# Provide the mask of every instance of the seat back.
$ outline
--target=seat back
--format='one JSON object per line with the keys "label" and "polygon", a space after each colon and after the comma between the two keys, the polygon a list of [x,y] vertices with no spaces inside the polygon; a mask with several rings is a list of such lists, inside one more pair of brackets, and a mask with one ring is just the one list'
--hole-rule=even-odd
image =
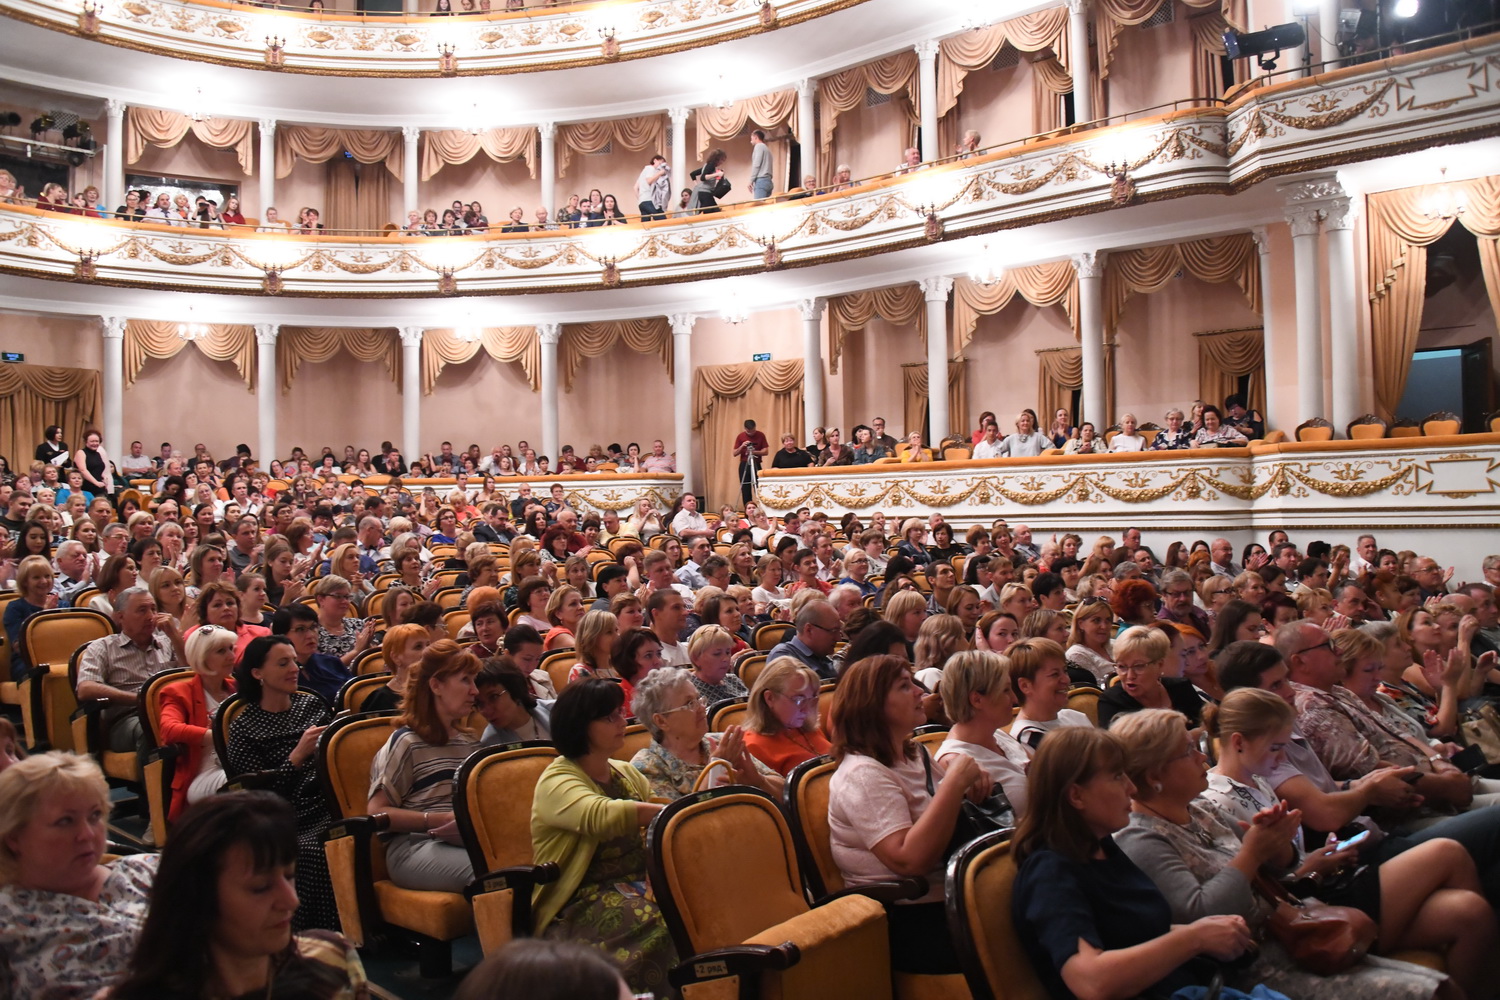
{"label": "seat back", "polygon": [[1393,438],[1416,437],[1422,436],[1422,428],[1416,421],[1409,418],[1398,418],[1390,428],[1389,436]]}
{"label": "seat back", "polygon": [[962,848],[951,861],[948,869],[946,895],[950,929],[969,988],[976,1000],[1047,1000],[1048,995],[1020,942],[1012,917],[1011,900],[1018,868],[1010,851],[1011,831],[999,831],[978,838]]}
{"label": "seat back", "polygon": [[832,855],[829,816],[830,783],[837,766],[832,757],[824,755],[797,765],[788,777],[785,794],[794,839],[801,857],[803,878],[815,900],[844,888],[844,879]]}
{"label": "seat back", "polygon": [[962,446],[956,445],[942,448],[942,457],[944,461],[965,461],[970,459],[972,455],[972,447],[966,445]]}
{"label": "seat back", "polygon": [[384,607],[385,601],[388,596],[388,590],[382,589],[374,592],[364,601],[363,612],[366,617],[384,618]]}
{"label": "seat back", "polygon": [[437,591],[431,599],[437,602],[445,611],[457,609],[460,605],[460,600],[463,593],[462,588],[449,587]]}
{"label": "seat back", "polygon": [[555,747],[547,742],[536,741],[487,747],[469,756],[456,772],[454,802],[455,816],[477,878],[504,868],[525,866],[533,863],[531,828],[531,817],[535,788],[543,772],[559,755]]}
{"label": "seat back", "polygon": [[1068,707],[1087,716],[1093,725],[1098,726],[1099,722],[1098,702],[1101,693],[1099,689],[1086,685],[1069,689],[1068,696]]}
{"label": "seat back", "polygon": [[1388,428],[1386,422],[1374,414],[1366,413],[1350,422],[1346,428],[1347,437],[1351,440],[1363,440],[1380,439],[1386,436]]}
{"label": "seat back", "polygon": [[741,700],[732,699],[716,703],[709,708],[709,728],[711,732],[723,732],[731,725],[743,725],[748,713],[748,702]]}
{"label": "seat back", "polygon": [[545,671],[551,680],[555,691],[559,694],[567,687],[569,675],[572,668],[578,661],[576,648],[558,649],[543,655],[538,667]]}
{"label": "seat back", "polygon": [[[743,786],[728,786],[692,794],[669,805],[652,823],[647,837],[648,873],[679,954],[690,955],[739,944],[808,910],[791,830],[779,805],[766,793]],[[722,864],[725,857],[734,859],[733,865]]]}
{"label": "seat back", "polygon": [[[12,651],[8,639],[4,633],[0,630],[0,679],[9,680],[11,676],[10,667]],[[9,603],[20,598],[19,592],[15,591],[0,592],[0,617],[2,617],[5,610]]]}
{"label": "seat back", "polygon": [[645,725],[637,722],[631,724],[627,727],[622,748],[611,755],[613,759],[628,763],[638,751],[650,745],[652,738]]}
{"label": "seat back", "polygon": [[392,721],[395,712],[379,712],[336,718],[319,737],[316,759],[319,778],[331,813],[335,819],[366,815],[372,762],[393,731]]}
{"label": "seat back", "polygon": [[1428,415],[1422,424],[1422,435],[1427,436],[1455,435],[1460,433],[1462,428],[1462,418],[1457,414],[1450,411],[1438,411]]}
{"label": "seat back", "polygon": [[764,653],[747,655],[737,665],[736,672],[748,689],[753,689],[755,682],[759,675],[766,667],[769,657]]}
{"label": "seat back", "polygon": [[457,608],[445,613],[443,619],[445,627],[450,637],[456,638],[463,627],[470,622],[470,613],[467,609]]}
{"label": "seat back", "polygon": [[768,651],[780,643],[789,639],[794,631],[794,627],[787,623],[767,623],[757,627],[753,633],[754,645],[757,650]]}
{"label": "seat back", "polygon": [[357,655],[353,663],[352,672],[356,675],[365,675],[391,672],[391,668],[384,658],[381,646],[376,646]]}
{"label": "seat back", "polygon": [[238,775],[230,766],[227,748],[227,737],[233,721],[248,703],[240,694],[234,694],[222,702],[212,718],[210,723],[216,752],[219,760],[224,769],[226,780],[231,780]]}
{"label": "seat back", "polygon": [[27,663],[34,667],[46,663],[60,666],[68,663],[77,650],[91,641],[115,633],[117,629],[112,619],[98,611],[84,608],[44,610],[31,616],[25,623],[21,637],[21,643]]}
{"label": "seat back", "polygon": [[921,746],[927,749],[929,753],[935,755],[937,750],[949,735],[949,729],[939,725],[929,725],[917,728],[913,734],[913,740]]}
{"label": "seat back", "polygon": [[1300,442],[1324,442],[1334,439],[1334,429],[1330,422],[1320,417],[1314,417],[1299,424],[1295,430],[1296,440]]}
{"label": "seat back", "polygon": [[338,694],[336,705],[337,710],[344,713],[359,713],[359,707],[373,692],[387,684],[391,676],[390,672],[376,674],[361,674],[352,677],[342,685]]}
{"label": "seat back", "polygon": [[1500,433],[1500,410],[1489,415],[1486,419],[1486,426],[1489,432],[1494,433]]}
{"label": "seat back", "polygon": [[162,692],[168,685],[193,677],[193,671],[186,669],[169,668],[153,675],[146,680],[138,694],[138,709],[148,744],[153,747],[163,746],[160,725],[160,716]]}

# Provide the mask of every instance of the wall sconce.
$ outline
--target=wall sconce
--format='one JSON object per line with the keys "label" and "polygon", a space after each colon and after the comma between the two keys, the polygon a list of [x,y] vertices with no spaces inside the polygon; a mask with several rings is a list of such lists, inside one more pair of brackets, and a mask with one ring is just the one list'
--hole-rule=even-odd
{"label": "wall sconce", "polygon": [[455,53],[456,49],[455,44],[445,42],[439,44],[439,70],[442,75],[451,76],[457,74],[457,66]]}
{"label": "wall sconce", "polygon": [[601,277],[602,284],[607,288],[615,288],[620,286],[621,278],[615,257],[603,257],[602,262],[603,267]]}
{"label": "wall sconce", "polygon": [[278,68],[284,66],[284,47],[287,40],[283,37],[272,35],[265,37],[266,49],[264,55],[264,61],[267,66]]}
{"label": "wall sconce", "polygon": [[924,216],[923,237],[929,241],[938,241],[944,236],[945,230],[942,220],[938,217],[938,207],[936,203],[931,203],[924,205],[919,205],[917,209],[918,213]]}
{"label": "wall sconce", "polygon": [[283,283],[281,275],[281,269],[272,267],[264,269],[263,284],[263,291],[269,295],[279,295],[283,289]]}
{"label": "wall sconce", "polygon": [[1101,169],[1103,173],[1112,178],[1110,193],[1112,203],[1118,206],[1124,206],[1129,204],[1135,199],[1136,187],[1134,180],[1129,176],[1130,166],[1128,162],[1119,162],[1111,161],[1104,164]]}
{"label": "wall sconce", "polygon": [[458,292],[454,269],[450,267],[439,268],[439,275],[438,288],[439,294],[446,295],[453,295]]}
{"label": "wall sconce", "polygon": [[768,0],[763,0],[759,10],[759,19],[760,23],[763,28],[770,28],[776,25],[778,18],[776,10]]}
{"label": "wall sconce", "polygon": [[601,48],[603,57],[612,60],[620,57],[620,47],[616,37],[615,27],[607,26],[600,29],[602,37]]}
{"label": "wall sconce", "polygon": [[78,262],[74,265],[74,276],[75,280],[86,282],[92,282],[97,276],[96,262],[98,257],[98,252],[86,251],[80,253]]}
{"label": "wall sconce", "polygon": [[766,268],[772,270],[779,269],[782,265],[783,259],[774,239],[767,240],[763,254],[763,263]]}
{"label": "wall sconce", "polygon": [[83,0],[82,8],[79,17],[80,30],[89,35],[97,35],[100,27],[99,18],[100,3],[96,0]]}

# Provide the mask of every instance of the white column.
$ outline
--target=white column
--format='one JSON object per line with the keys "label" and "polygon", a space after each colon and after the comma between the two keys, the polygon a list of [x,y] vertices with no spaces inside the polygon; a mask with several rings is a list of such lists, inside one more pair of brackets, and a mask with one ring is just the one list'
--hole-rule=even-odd
{"label": "white column", "polygon": [[421,129],[415,126],[403,126],[402,131],[404,144],[403,153],[403,218],[400,224],[405,225],[407,216],[412,212],[421,212],[419,188],[419,144]]}
{"label": "white column", "polygon": [[[798,84],[799,149],[802,175],[818,176],[818,134],[815,123],[815,97],[817,88],[816,79],[802,79]],[[788,178],[788,187],[801,186],[802,177]]]}
{"label": "white column", "polygon": [[1276,375],[1284,370],[1276,349],[1276,336],[1273,326],[1273,278],[1274,270],[1270,255],[1270,240],[1268,232],[1264,227],[1256,227],[1251,232],[1258,252],[1263,324],[1263,369],[1265,373],[1265,399],[1263,417],[1268,430],[1282,427],[1284,422],[1278,386],[1275,381]]}
{"label": "white column", "polygon": [[940,44],[934,39],[915,44],[914,49],[918,57],[919,109],[921,157],[924,163],[940,159],[943,153],[938,144],[938,112],[936,60]]}
{"label": "white column", "polygon": [[1332,381],[1332,412],[1330,417],[1336,428],[1342,429],[1363,413],[1360,402],[1362,378],[1359,354],[1358,319],[1356,295],[1357,279],[1355,271],[1354,210],[1352,198],[1340,197],[1329,201],[1326,210],[1325,226],[1328,261],[1330,365],[1336,375]]}
{"label": "white column", "polygon": [[668,111],[671,126],[670,143],[670,153],[671,175],[673,186],[669,203],[674,206],[678,203],[679,193],[683,188],[691,186],[688,179],[686,125],[687,120],[691,112],[689,108],[673,108]]}
{"label": "white column", "polygon": [[1299,388],[1297,422],[1326,415],[1324,394],[1322,316],[1320,280],[1319,233],[1322,210],[1314,206],[1300,206],[1292,209],[1287,216],[1293,239],[1297,329],[1297,379]]}
{"label": "white column", "polygon": [[126,103],[115,99],[106,99],[105,104],[107,123],[104,157],[103,198],[106,208],[112,210],[115,205],[124,205],[125,196],[123,121]]}
{"label": "white column", "polygon": [[117,458],[125,454],[123,443],[123,338],[127,319],[121,316],[101,316],[103,340],[103,436],[105,449]]}
{"label": "white column", "polygon": [[674,366],[673,386],[674,444],[677,471],[683,475],[683,492],[696,492],[693,466],[691,397],[693,372],[691,350],[691,340],[696,316],[691,314],[677,314],[669,317],[673,336]]}
{"label": "white column", "polygon": [[1078,277],[1079,291],[1079,317],[1082,377],[1082,413],[1079,419],[1092,422],[1101,436],[1109,421],[1106,405],[1102,284],[1107,255],[1103,252],[1085,252],[1074,256],[1072,260]]}
{"label": "white column", "polygon": [[258,449],[256,453],[262,468],[269,469],[269,462],[277,456],[277,425],[276,402],[278,384],[276,374],[276,346],[279,329],[278,323],[255,324],[255,332],[257,347],[257,372],[256,379],[258,438]]}
{"label": "white column", "polygon": [[557,170],[556,165],[556,124],[552,122],[543,122],[538,125],[540,153],[541,206],[546,208],[549,219],[554,217],[559,205],[556,195]]}
{"label": "white column", "polygon": [[275,134],[277,125],[276,120],[267,118],[259,120],[259,136],[260,140],[258,181],[260,202],[259,215],[264,220],[266,213],[266,208],[275,206]]}
{"label": "white column", "polygon": [[1340,25],[1340,0],[1319,0],[1317,22],[1318,43],[1316,49],[1319,59],[1324,65],[1320,67],[1319,72],[1326,72],[1339,66],[1337,42]]}
{"label": "white column", "polygon": [[821,348],[822,340],[821,321],[827,304],[826,299],[819,297],[799,301],[799,309],[803,322],[804,394],[804,441],[813,441],[813,428],[824,425],[825,416],[824,368]]}
{"label": "white column", "polygon": [[[403,13],[409,15],[414,15],[422,13],[419,0],[403,0]],[[408,461],[410,460],[410,456],[408,456]]]}
{"label": "white column", "polygon": [[402,395],[402,454],[409,462],[422,454],[420,416],[422,387],[421,368],[421,345],[424,334],[423,327],[399,327],[398,332],[402,348],[403,378]]}
{"label": "white column", "polygon": [[1095,113],[1093,106],[1092,72],[1090,62],[1090,51],[1088,42],[1089,8],[1088,0],[1068,0],[1070,19],[1070,33],[1069,46],[1073,87],[1074,115],[1076,122],[1081,123],[1093,120]]}
{"label": "white column", "polygon": [[947,301],[953,286],[953,279],[944,276],[922,279],[919,283],[925,300],[928,352],[927,361],[930,444],[935,456],[942,441],[952,433],[949,409],[948,374],[949,352],[949,336],[947,314]]}
{"label": "white column", "polygon": [[542,453],[548,456],[551,462],[557,462],[560,448],[557,350],[562,331],[561,324],[553,323],[537,324],[537,328],[541,349],[541,361]]}

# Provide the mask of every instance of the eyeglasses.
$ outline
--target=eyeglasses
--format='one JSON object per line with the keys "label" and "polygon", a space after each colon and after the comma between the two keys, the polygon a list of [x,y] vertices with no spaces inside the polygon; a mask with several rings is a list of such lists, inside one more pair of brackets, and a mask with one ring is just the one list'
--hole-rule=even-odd
{"label": "eyeglasses", "polygon": [[1331,639],[1310,647],[1305,648],[1299,651],[1299,654],[1303,654],[1326,648],[1332,651]]}
{"label": "eyeglasses", "polygon": [[706,708],[700,699],[694,698],[694,700],[686,704],[656,713],[662,715],[669,715],[680,712],[690,710],[696,710],[700,708]]}
{"label": "eyeglasses", "polygon": [[818,699],[817,695],[792,696],[783,692],[777,691],[778,695],[790,702],[797,707],[804,708],[817,703]]}
{"label": "eyeglasses", "polygon": [[352,597],[351,593],[347,592],[341,593],[333,593],[321,595],[338,601],[350,601]]}
{"label": "eyeglasses", "polygon": [[838,626],[830,628],[817,623],[808,623],[811,627],[816,628],[834,635],[842,634],[844,630],[842,626]]}

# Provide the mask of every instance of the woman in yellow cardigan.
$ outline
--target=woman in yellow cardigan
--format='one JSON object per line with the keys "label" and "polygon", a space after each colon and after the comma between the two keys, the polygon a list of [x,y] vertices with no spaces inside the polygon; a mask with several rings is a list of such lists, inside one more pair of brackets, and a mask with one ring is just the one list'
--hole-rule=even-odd
{"label": "woman in yellow cardigan", "polygon": [[553,706],[551,720],[552,738],[561,755],[544,772],[536,787],[531,822],[535,862],[557,862],[562,873],[558,882],[538,887],[535,900],[537,934],[548,939],[573,941],[599,948],[618,964],[631,990],[668,995],[667,973],[677,958],[661,912],[648,890],[643,830],[664,806],[649,802],[650,782],[630,764],[610,758],[624,746],[627,717],[622,687],[612,680],[590,679],[569,684]]}

